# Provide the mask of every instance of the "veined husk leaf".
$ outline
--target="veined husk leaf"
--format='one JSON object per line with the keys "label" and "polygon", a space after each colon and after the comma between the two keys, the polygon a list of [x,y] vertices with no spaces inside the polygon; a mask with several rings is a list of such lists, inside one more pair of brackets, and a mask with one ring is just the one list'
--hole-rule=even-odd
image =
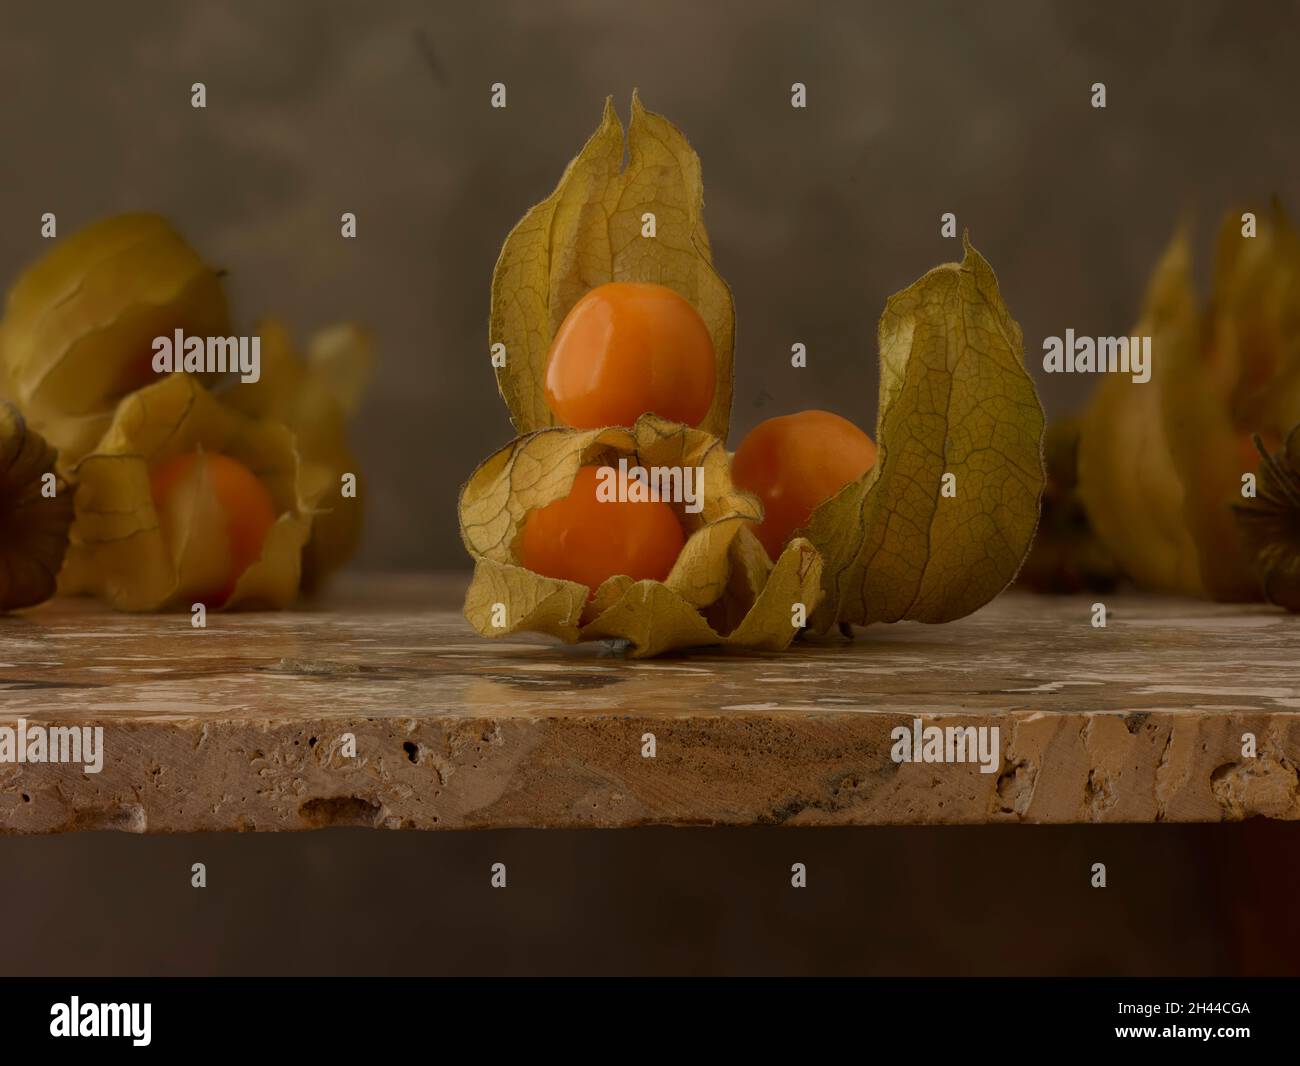
{"label": "veined husk leaf", "polygon": [[1300,415],[1300,240],[1279,207],[1270,216],[1260,213],[1256,237],[1242,237],[1240,213],[1229,213],[1220,229],[1211,300],[1205,311],[1198,309],[1191,279],[1191,250],[1186,225],[1179,228],[1155,272],[1136,334],[1152,336],[1151,380],[1142,385],[1121,374],[1109,375],[1099,384],[1085,416],[1079,456],[1080,489],[1091,520],[1126,572],[1143,587],[1228,601],[1254,600],[1261,595],[1253,554],[1232,508],[1241,502],[1242,477],[1260,466],[1252,438],[1257,433],[1270,448],[1277,448]]}
{"label": "veined husk leaf", "polygon": [[[708,327],[715,353],[715,392],[710,410],[698,428],[725,441],[731,408],[734,315],[731,292],[713,267],[710,248],[702,217],[703,195],[699,160],[681,131],[661,116],[645,109],[634,92],[627,140],[628,164],[623,169],[624,135],[611,99],[607,99],[600,127],[568,167],[554,192],[525,215],[508,236],[496,264],[492,283],[490,343],[506,345],[506,363],[496,370],[498,386],[520,434],[558,424],[543,394],[546,360],[551,340],[571,307],[590,289],[611,281],[655,282],[674,289],[694,306]],[[643,214],[656,215],[656,237],[642,237]]]}
{"label": "veined husk leaf", "polygon": [[139,611],[189,605],[180,598],[191,574],[181,570],[193,556],[183,549],[193,530],[181,530],[178,544],[167,543],[151,497],[150,470],[181,453],[203,450],[223,454],[242,463],[268,490],[278,517],[266,535],[260,558],[243,571],[224,607],[252,606],[282,608],[294,602],[300,585],[302,551],[309,535],[314,498],[304,492],[293,434],[283,425],[270,419],[250,417],[225,406],[191,375],[173,374],[123,400],[99,446],[75,467],[76,498],[70,549],[59,584],[63,593],[101,595],[118,609]]}
{"label": "veined husk leaf", "polygon": [[57,454],[37,432],[29,427],[14,405],[0,399],[0,612],[35,605],[49,598],[55,592],[56,578],[65,554],[72,515],[72,493],[62,480],[54,480],[55,495],[45,495],[46,475],[55,472]]}
{"label": "veined husk leaf", "polygon": [[[819,598],[821,560],[808,541],[792,541],[774,567],[754,555],[752,536],[746,525],[762,517],[756,498],[733,487],[725,446],[708,433],[646,415],[632,427],[582,431],[563,428],[543,429],[519,438],[484,461],[463,488],[459,506],[462,538],[475,562],[475,575],[464,606],[467,619],[484,636],[501,636],[524,630],[545,632],[570,642],[602,638],[630,641],[632,655],[645,656],[701,645],[726,644],[758,648],[784,648],[799,631],[792,623],[793,604],[804,603],[810,616]],[[528,513],[568,494],[581,465],[615,465],[625,456],[630,465],[700,467],[704,473],[703,508],[695,515],[673,503],[688,539],[665,582],[614,577],[604,582],[589,601],[586,586],[533,573],[519,564],[516,545]],[[494,618],[499,604],[505,618]]]}
{"label": "veined husk leaf", "polygon": [[[889,299],[879,325],[880,381],[876,463],[870,471],[818,507],[804,533],[825,559],[824,598],[813,628],[907,619],[939,623],[961,617],[984,605],[1013,580],[1029,549],[1036,526],[1045,477],[1042,446],[1045,419],[1032,380],[1024,369],[1021,331],[1004,305],[993,270],[965,238],[963,262],[941,265]],[[944,474],[955,475],[955,496],[943,496]]]}
{"label": "veined husk leaf", "polygon": [[6,391],[30,422],[58,449],[61,462],[69,468],[94,446],[109,425],[117,401],[132,391],[157,379],[151,365],[155,336],[171,336],[177,327],[195,336],[223,336],[229,333],[227,305],[218,277],[162,218],[149,214],[125,214],[97,222],[62,240],[21,275],[9,293],[0,334],[0,391]]}
{"label": "veined husk leaf", "polygon": [[337,325],[315,335],[309,343],[305,360],[298,355],[285,325],[275,318],[260,323],[257,332],[261,339],[261,373],[258,382],[232,382],[219,393],[224,403],[243,413],[280,422],[294,432],[300,460],[300,477],[304,496],[319,501],[313,514],[311,536],[303,555],[303,584],[310,589],[349,559],[359,543],[363,521],[362,492],[345,498],[341,491],[341,475],[357,472],[357,464],[347,439],[347,415],[357,406],[373,361],[373,340],[367,332],[352,324]]}

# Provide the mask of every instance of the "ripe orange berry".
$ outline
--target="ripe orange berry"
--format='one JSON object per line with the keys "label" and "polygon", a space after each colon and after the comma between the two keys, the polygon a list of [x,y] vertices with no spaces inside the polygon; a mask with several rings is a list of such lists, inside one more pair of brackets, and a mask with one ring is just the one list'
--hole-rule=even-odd
{"label": "ripe orange berry", "polygon": [[870,437],[849,421],[828,411],[810,410],[766,420],[757,426],[745,437],[734,456],[731,475],[736,486],[758,495],[764,507],[764,519],[754,530],[771,558],[775,560],[794,531],[807,524],[815,507],[846,485],[865,474],[874,464],[877,450]]}
{"label": "ripe orange berry", "polygon": [[683,530],[672,508],[665,502],[603,502],[597,498],[598,466],[581,467],[569,495],[527,514],[520,543],[520,562],[525,568],[550,577],[578,582],[594,591],[606,578],[624,574],[636,580],[650,579],[662,581],[668,576],[685,542]]}
{"label": "ripe orange berry", "polygon": [[613,282],[598,286],[581,297],[566,316],[555,335],[548,354],[544,388],[547,404],[562,423],[580,429],[631,425],[641,414],[652,413],[669,420],[696,427],[710,410],[715,390],[715,353],[707,327],[695,308],[672,289],[652,283]]}
{"label": "ripe orange berry", "polygon": [[270,492],[246,466],[225,455],[207,452],[186,452],[161,464],[151,472],[151,492],[164,537],[182,578],[176,594],[193,601],[217,606],[229,598],[240,575],[260,557],[266,534],[277,518]]}

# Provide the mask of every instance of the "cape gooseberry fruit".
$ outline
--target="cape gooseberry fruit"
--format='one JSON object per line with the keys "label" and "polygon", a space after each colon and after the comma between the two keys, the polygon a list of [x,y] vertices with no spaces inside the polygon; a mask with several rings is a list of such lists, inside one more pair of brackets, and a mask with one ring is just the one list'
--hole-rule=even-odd
{"label": "cape gooseberry fruit", "polygon": [[277,516],[270,492],[246,466],[231,457],[214,452],[194,451],[177,455],[150,471],[151,492],[163,533],[180,575],[179,595],[214,606],[226,602],[244,571],[260,558],[266,536]]}
{"label": "cape gooseberry fruit", "polygon": [[732,465],[733,484],[758,496],[764,507],[764,520],[753,529],[771,558],[775,560],[792,534],[808,523],[815,508],[849,483],[863,476],[875,463],[877,448],[869,436],[848,420],[825,410],[809,410],[765,420],[753,429],[736,450]]}
{"label": "cape gooseberry fruit", "polygon": [[581,467],[568,495],[529,513],[524,522],[519,552],[521,565],[536,573],[585,585],[593,592],[610,576],[625,575],[635,580],[664,580],[671,570],[686,540],[675,512],[667,503],[656,501],[625,501],[603,502],[596,497],[599,478],[596,466]]}
{"label": "cape gooseberry fruit", "polygon": [[715,353],[707,326],[692,304],[670,288],[652,283],[612,282],[595,287],[580,298],[563,320],[548,351],[544,388],[547,404],[562,424],[581,429],[632,425],[641,414],[652,413],[670,421],[696,426],[707,416],[715,391]]}

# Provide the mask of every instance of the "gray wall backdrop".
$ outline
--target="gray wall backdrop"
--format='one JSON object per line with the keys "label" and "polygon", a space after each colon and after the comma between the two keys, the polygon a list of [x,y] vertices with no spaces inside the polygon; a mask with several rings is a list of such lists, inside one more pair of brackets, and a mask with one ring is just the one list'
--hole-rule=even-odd
{"label": "gray wall backdrop", "polygon": [[[719,268],[734,288],[738,312],[737,392],[732,442],[762,416],[821,405],[872,426],[875,407],[875,323],[886,296],[959,249],[939,236],[938,215],[951,209],[995,267],[1034,361],[1043,336],[1064,330],[1110,335],[1130,327],[1147,273],[1181,210],[1194,205],[1204,221],[1240,200],[1279,193],[1297,208],[1300,7],[1293,3],[969,3],[625,2],[276,2],[4,4],[0,22],[0,281],[5,285],[40,251],[39,214],[55,210],[63,233],[108,213],[147,208],[170,216],[210,261],[225,268],[240,327],[271,311],[284,315],[299,334],[345,316],[365,322],[378,334],[382,361],[356,430],[372,519],[358,565],[371,568],[444,568],[464,565],[453,513],[456,488],[477,461],[510,436],[485,355],[489,276],[502,238],[526,208],[546,194],[597,121],[606,93],[626,112],[632,87],[685,130],[703,159],[709,227]],[[1087,382],[1038,377],[1050,415],[1078,407]],[[809,345],[809,370],[788,368],[792,340]],[[357,212],[359,240],[339,239],[338,215]],[[809,109],[789,108],[790,83],[808,83]],[[489,109],[489,85],[508,83],[509,108]],[[209,108],[190,109],[189,85],[207,83]],[[1089,85],[1107,83],[1108,109],[1089,107]]]}

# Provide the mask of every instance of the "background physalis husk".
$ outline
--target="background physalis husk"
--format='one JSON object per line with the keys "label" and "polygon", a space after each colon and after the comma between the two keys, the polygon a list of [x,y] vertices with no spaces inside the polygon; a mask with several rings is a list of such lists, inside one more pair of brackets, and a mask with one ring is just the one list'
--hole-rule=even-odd
{"label": "background physalis husk", "polygon": [[151,496],[150,470],[176,455],[201,449],[229,456],[246,466],[267,488],[279,517],[267,533],[260,558],[243,572],[224,606],[287,607],[295,598],[299,587],[301,554],[310,532],[313,499],[303,493],[293,435],[284,425],[267,419],[253,418],[226,407],[191,376],[176,373],[123,399],[99,447],[75,467],[75,516],[60,591],[72,594],[100,594],[119,610],[154,610],[172,606],[190,606],[177,598],[190,575],[180,567],[206,565],[205,553],[184,551],[189,532],[182,533],[180,545],[168,545],[163,536]]}
{"label": "background physalis husk", "polygon": [[148,214],[126,214],[97,222],[64,239],[22,274],[10,291],[0,332],[0,393],[8,393],[32,425],[54,445],[66,470],[96,444],[110,422],[116,403],[130,392],[157,379],[151,365],[154,338],[180,330],[200,337],[229,335],[227,304],[218,277],[162,218]]}
{"label": "background physalis husk", "polygon": [[[501,636],[521,630],[546,632],[570,642],[602,638],[628,640],[636,657],[654,655],[667,650],[720,643],[767,649],[785,648],[799,631],[792,621],[792,605],[802,602],[810,615],[819,599],[820,559],[807,541],[793,540],[773,567],[745,524],[762,516],[757,500],[733,487],[725,446],[711,434],[646,415],[634,427],[584,431],[561,428],[540,430],[518,439],[483,462],[462,490],[459,508],[462,537],[476,565],[465,607],[466,617],[483,636]],[[673,504],[688,539],[665,582],[612,577],[600,586],[589,604],[587,586],[534,574],[517,563],[516,545],[527,513],[567,495],[581,465],[616,465],[625,456],[632,466],[703,467],[704,507],[695,515]]]}
{"label": "background physalis husk", "polygon": [[39,603],[52,596],[68,542],[68,531],[72,516],[72,494],[64,483],[56,479],[54,497],[44,495],[45,475],[55,471],[56,453],[11,404],[0,399],[0,612]]}
{"label": "background physalis husk", "polygon": [[1152,336],[1151,380],[1140,385],[1121,373],[1104,375],[1085,414],[1079,452],[1079,487],[1092,524],[1130,577],[1146,588],[1231,601],[1257,599],[1261,592],[1253,555],[1232,509],[1241,502],[1242,475],[1256,470],[1260,461],[1250,438],[1257,432],[1269,447],[1277,447],[1300,416],[1300,248],[1295,231],[1277,207],[1270,219],[1260,215],[1256,237],[1243,237],[1241,215],[1230,213],[1220,230],[1210,304],[1204,312],[1198,309],[1191,278],[1191,248],[1186,226],[1179,229],[1154,272],[1135,334]]}
{"label": "background physalis husk", "polygon": [[[1016,576],[1033,539],[1045,477],[1042,446],[1045,419],[1031,379],[1024,368],[1021,331],[1003,303],[992,268],[964,237],[964,262],[941,265],[889,299],[879,325],[880,379],[876,463],[869,472],[817,508],[804,534],[823,555],[825,598],[812,626],[823,631],[836,622],[856,624],[907,619],[939,623],[966,615],[994,598]],[[943,496],[944,476],[954,474],[953,495]]]}
{"label": "background physalis husk", "polygon": [[[702,220],[703,190],[699,160],[680,130],[662,117],[645,109],[634,92],[626,144],[628,163],[622,168],[625,144],[622,126],[608,98],[599,128],[566,170],[553,194],[531,209],[508,235],[496,265],[492,283],[490,342],[506,346],[506,363],[496,370],[498,384],[518,432],[523,433],[558,424],[542,392],[550,340],[570,309],[590,289],[610,281],[653,282],[672,288],[691,303],[707,324],[715,352],[715,392],[710,410],[698,427],[718,438],[726,439],[731,406],[734,315],[731,292],[713,267],[708,239]],[[655,215],[656,236],[643,238],[644,214]]]}
{"label": "background physalis husk", "polygon": [[[1300,423],[1289,432],[1283,447],[1275,452],[1264,455],[1258,478],[1257,497],[1240,501],[1234,508],[1243,537],[1252,554],[1264,597],[1270,602],[1300,613]],[[1257,439],[1257,448],[1263,449],[1262,441]]]}
{"label": "background physalis husk", "polygon": [[353,324],[338,325],[317,333],[308,343],[306,358],[298,356],[288,331],[279,320],[262,321],[257,331],[261,339],[261,373],[258,381],[232,383],[219,393],[224,403],[243,413],[280,422],[294,433],[300,459],[299,476],[303,498],[318,500],[302,562],[304,588],[311,589],[350,558],[360,541],[363,517],[362,492],[345,498],[341,492],[341,476],[358,471],[347,440],[346,423],[359,402],[374,358],[371,335]]}

